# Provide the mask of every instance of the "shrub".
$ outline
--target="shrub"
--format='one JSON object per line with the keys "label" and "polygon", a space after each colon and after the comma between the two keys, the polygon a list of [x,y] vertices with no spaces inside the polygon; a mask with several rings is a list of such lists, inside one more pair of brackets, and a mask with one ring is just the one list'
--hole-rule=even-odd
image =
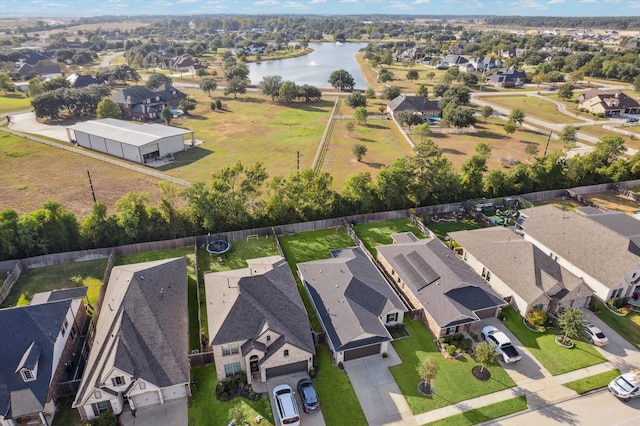
{"label": "shrub", "polygon": [[446,349],[447,353],[451,356],[455,355],[457,349],[455,345],[447,345]]}
{"label": "shrub", "polygon": [[467,338],[466,338],[460,343],[460,347],[462,351],[466,353],[470,353],[471,352],[473,343],[471,339]]}
{"label": "shrub", "polygon": [[528,323],[534,326],[540,326],[544,324],[546,322],[547,316],[541,309],[537,308],[536,308],[532,310],[527,314],[526,319]]}
{"label": "shrub", "polygon": [[216,106],[218,110],[222,110],[222,101],[219,99],[214,102],[216,102]]}
{"label": "shrub", "polygon": [[338,367],[341,371],[344,370],[344,366],[342,362],[339,362],[338,365]]}

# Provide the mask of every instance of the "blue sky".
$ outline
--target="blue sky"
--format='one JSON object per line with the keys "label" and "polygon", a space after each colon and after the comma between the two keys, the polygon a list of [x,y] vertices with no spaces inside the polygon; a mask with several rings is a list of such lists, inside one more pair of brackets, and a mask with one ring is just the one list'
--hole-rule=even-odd
{"label": "blue sky", "polygon": [[417,14],[440,15],[448,14],[465,15],[575,16],[640,16],[640,0],[448,0],[0,0],[0,17],[68,17],[110,15],[173,15],[210,14],[313,14],[326,15],[349,14]]}

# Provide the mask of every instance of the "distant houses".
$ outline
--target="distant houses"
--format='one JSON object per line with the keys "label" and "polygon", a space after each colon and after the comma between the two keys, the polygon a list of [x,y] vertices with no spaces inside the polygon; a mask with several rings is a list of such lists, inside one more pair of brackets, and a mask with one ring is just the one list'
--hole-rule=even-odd
{"label": "distant houses", "polygon": [[640,104],[632,98],[619,90],[610,91],[593,89],[579,95],[578,100],[578,107],[585,109],[594,114],[610,117],[620,116],[626,114],[636,114],[640,113]]}
{"label": "distant houses", "polygon": [[491,85],[495,87],[504,88],[509,88],[518,87],[524,85],[527,81],[527,76],[525,71],[518,70],[514,67],[507,68],[503,68],[488,76],[487,80],[487,84]]}

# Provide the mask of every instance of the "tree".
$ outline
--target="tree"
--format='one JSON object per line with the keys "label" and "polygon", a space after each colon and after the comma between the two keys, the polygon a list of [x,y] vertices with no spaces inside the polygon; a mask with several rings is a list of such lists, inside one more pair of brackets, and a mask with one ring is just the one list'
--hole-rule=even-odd
{"label": "tree", "polygon": [[173,114],[168,106],[165,106],[162,110],[161,112],[162,116],[165,121],[167,125],[171,125],[170,124],[173,118]]}
{"label": "tree", "polygon": [[488,117],[492,116],[494,112],[494,111],[492,107],[487,105],[482,108],[481,113],[482,116],[485,120],[485,124],[486,122]]}
{"label": "tree", "polygon": [[524,121],[526,116],[523,110],[519,108],[514,108],[508,118],[509,120],[510,121],[521,126]]}
{"label": "tree", "polygon": [[516,127],[515,125],[512,121],[508,121],[503,127],[503,128],[508,136],[509,135],[515,133],[516,129]]}
{"label": "tree", "polygon": [[98,104],[96,114],[97,119],[109,118],[120,119],[122,118],[122,111],[119,105],[114,101],[110,98],[106,97]]}
{"label": "tree", "polygon": [[481,342],[476,346],[475,351],[475,357],[477,362],[481,364],[481,371],[484,372],[484,369],[490,366],[496,365],[497,359],[498,354],[496,350],[493,346],[486,342]]}
{"label": "tree", "polygon": [[624,141],[622,137],[618,135],[608,135],[602,137],[596,144],[595,150],[592,153],[596,161],[602,166],[609,166],[620,156],[624,153],[626,149],[624,145]]}
{"label": "tree", "polygon": [[215,102],[216,106],[218,110],[222,110],[223,104],[222,106],[222,101],[219,99],[218,98]]}
{"label": "tree", "polygon": [[435,97],[442,97],[449,88],[450,87],[446,84],[439,83],[434,86],[433,91]]}
{"label": "tree", "polygon": [[357,124],[362,125],[366,124],[368,115],[367,111],[365,107],[359,107],[355,109],[353,116],[354,122],[355,120]]}
{"label": "tree", "polygon": [[558,71],[553,71],[546,74],[546,80],[551,83],[565,82],[565,77],[563,73]]}
{"label": "tree", "polygon": [[352,90],[355,85],[355,81],[352,75],[344,69],[340,69],[333,72],[331,74],[328,81],[333,87],[341,91],[348,90]]}
{"label": "tree", "polygon": [[384,83],[395,80],[395,76],[394,74],[390,69],[386,68],[382,68],[378,74],[377,78],[377,82]]}
{"label": "tree", "polygon": [[487,159],[491,156],[492,150],[490,146],[486,143],[480,142],[481,143],[477,143],[474,149],[476,153],[486,158]]}
{"label": "tree", "polygon": [[528,143],[525,148],[525,151],[528,155],[528,162],[530,159],[531,155],[536,155],[539,151],[539,145],[536,143]]}
{"label": "tree", "polygon": [[478,154],[474,154],[466,161],[461,165],[461,185],[467,192],[467,196],[474,198],[481,194],[483,181],[483,174],[487,169],[487,159],[483,156]]}
{"label": "tree", "polygon": [[381,99],[388,100],[392,100],[399,96],[401,93],[401,89],[400,87],[391,85],[393,86],[386,86],[383,90],[381,94]]}
{"label": "tree", "polygon": [[355,129],[355,125],[353,121],[346,121],[345,126],[346,131],[347,129],[348,135]]}
{"label": "tree", "polygon": [[367,105],[367,98],[360,92],[354,92],[350,94],[346,98],[345,102],[349,107],[354,109],[358,107],[366,107]]}
{"label": "tree", "polygon": [[423,361],[420,366],[418,370],[418,375],[421,380],[425,383],[431,392],[431,382],[437,375],[439,368],[437,362],[433,357],[427,356]]}
{"label": "tree", "polygon": [[415,113],[415,111],[409,110],[404,110],[396,113],[395,115],[396,119],[401,125],[406,126],[410,129],[414,125],[422,124],[424,121],[421,115]]}
{"label": "tree", "polygon": [[14,84],[12,82],[10,77],[7,73],[3,72],[0,72],[0,89],[4,90],[5,95],[7,95],[7,91],[10,90],[14,90],[15,88]]}
{"label": "tree", "polygon": [[202,78],[208,74],[207,70],[204,68],[199,68],[195,73],[195,75],[202,79]]}
{"label": "tree", "polygon": [[216,105],[215,101],[211,101],[210,103],[210,107],[212,111],[215,111],[216,109]]}
{"label": "tree", "polygon": [[461,107],[457,106],[454,102],[450,102],[443,110],[442,115],[443,124],[454,127],[459,128],[467,127],[475,123],[475,118],[473,115],[473,109],[466,107]]}
{"label": "tree", "polygon": [[365,90],[364,94],[367,99],[375,99],[376,97],[375,89],[371,87],[369,87]]}
{"label": "tree", "polygon": [[426,76],[429,80],[433,80],[433,79],[435,76],[436,75],[435,72],[431,71],[427,73]]}
{"label": "tree", "polygon": [[32,78],[34,79],[29,80],[28,87],[27,95],[32,98],[44,92],[44,87],[41,81],[37,78]]}
{"label": "tree", "polygon": [[[465,105],[469,103],[470,97],[470,89],[466,87],[462,86],[454,86],[450,87],[443,93],[439,102],[439,106],[442,108],[446,107],[449,103],[453,102],[457,105]],[[434,88],[434,94],[435,92],[435,86]]]}
{"label": "tree", "polygon": [[567,83],[560,86],[558,93],[559,98],[565,100],[569,100],[573,98],[573,93],[574,87],[571,83]]}
{"label": "tree", "polygon": [[235,100],[237,98],[237,94],[242,94],[246,93],[247,84],[245,79],[238,77],[234,77],[227,81],[227,85],[224,91],[225,95],[233,94]]}
{"label": "tree", "polygon": [[460,75],[465,86],[470,86],[478,84],[479,79],[477,74],[470,73],[464,73]]}
{"label": "tree", "polygon": [[640,75],[639,75],[634,78],[633,83],[634,91],[639,92],[640,92]]}
{"label": "tree", "polygon": [[199,84],[199,88],[204,92],[207,92],[208,96],[211,96],[211,91],[215,91],[217,88],[217,83],[215,79],[211,77],[205,77],[207,78],[202,78],[202,79]]}
{"label": "tree", "polygon": [[362,158],[362,157],[366,155],[368,149],[365,145],[361,144],[355,144],[352,148],[352,152],[356,157],[357,161],[360,162]]}
{"label": "tree", "polygon": [[406,75],[406,78],[411,81],[416,80],[419,78],[419,72],[416,70],[412,70],[409,70]]}
{"label": "tree", "polygon": [[432,131],[428,123],[423,123],[421,124],[415,125],[414,130],[414,134],[418,134],[420,136],[421,142],[424,142],[428,137],[432,135]]}
{"label": "tree", "polygon": [[305,102],[315,101],[319,101],[322,96],[322,92],[317,87],[307,84],[303,84],[305,85],[298,86],[298,97],[303,98]]}
{"label": "tree", "polygon": [[578,338],[584,331],[585,326],[583,322],[585,318],[584,314],[579,308],[570,307],[558,316],[558,324],[564,334],[563,342],[567,342],[568,338]]}
{"label": "tree", "polygon": [[159,73],[154,73],[150,75],[145,84],[145,87],[150,90],[154,90],[164,84],[172,84],[172,78],[166,75]]}
{"label": "tree", "polygon": [[566,125],[558,134],[559,139],[563,142],[564,149],[575,146],[576,142],[576,138],[577,128],[572,125]]}
{"label": "tree", "polygon": [[281,86],[279,90],[279,101],[286,103],[292,102],[298,95],[298,89],[296,85],[293,81],[285,81]]}
{"label": "tree", "polygon": [[273,75],[271,76],[265,76],[262,80],[258,85],[258,88],[261,93],[266,96],[271,96],[272,101],[275,101],[275,97],[279,96],[279,92],[281,87],[283,83],[282,77],[277,75]]}
{"label": "tree", "polygon": [[418,89],[416,93],[417,96],[421,96],[425,98],[425,99],[428,98],[428,86],[424,84],[421,84]]}

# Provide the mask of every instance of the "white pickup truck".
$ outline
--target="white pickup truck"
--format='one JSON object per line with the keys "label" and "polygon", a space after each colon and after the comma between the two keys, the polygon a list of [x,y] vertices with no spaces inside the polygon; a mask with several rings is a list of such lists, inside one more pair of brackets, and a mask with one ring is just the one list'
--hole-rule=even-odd
{"label": "white pickup truck", "polygon": [[613,381],[609,383],[608,388],[609,391],[618,398],[626,402],[633,398],[640,396],[640,370],[635,370],[616,377]]}
{"label": "white pickup truck", "polygon": [[481,334],[484,340],[490,344],[495,348],[503,362],[508,363],[515,363],[521,360],[521,356],[517,349],[512,344],[510,340],[506,335],[506,334],[500,331],[496,328],[492,326],[485,326],[482,330]]}

